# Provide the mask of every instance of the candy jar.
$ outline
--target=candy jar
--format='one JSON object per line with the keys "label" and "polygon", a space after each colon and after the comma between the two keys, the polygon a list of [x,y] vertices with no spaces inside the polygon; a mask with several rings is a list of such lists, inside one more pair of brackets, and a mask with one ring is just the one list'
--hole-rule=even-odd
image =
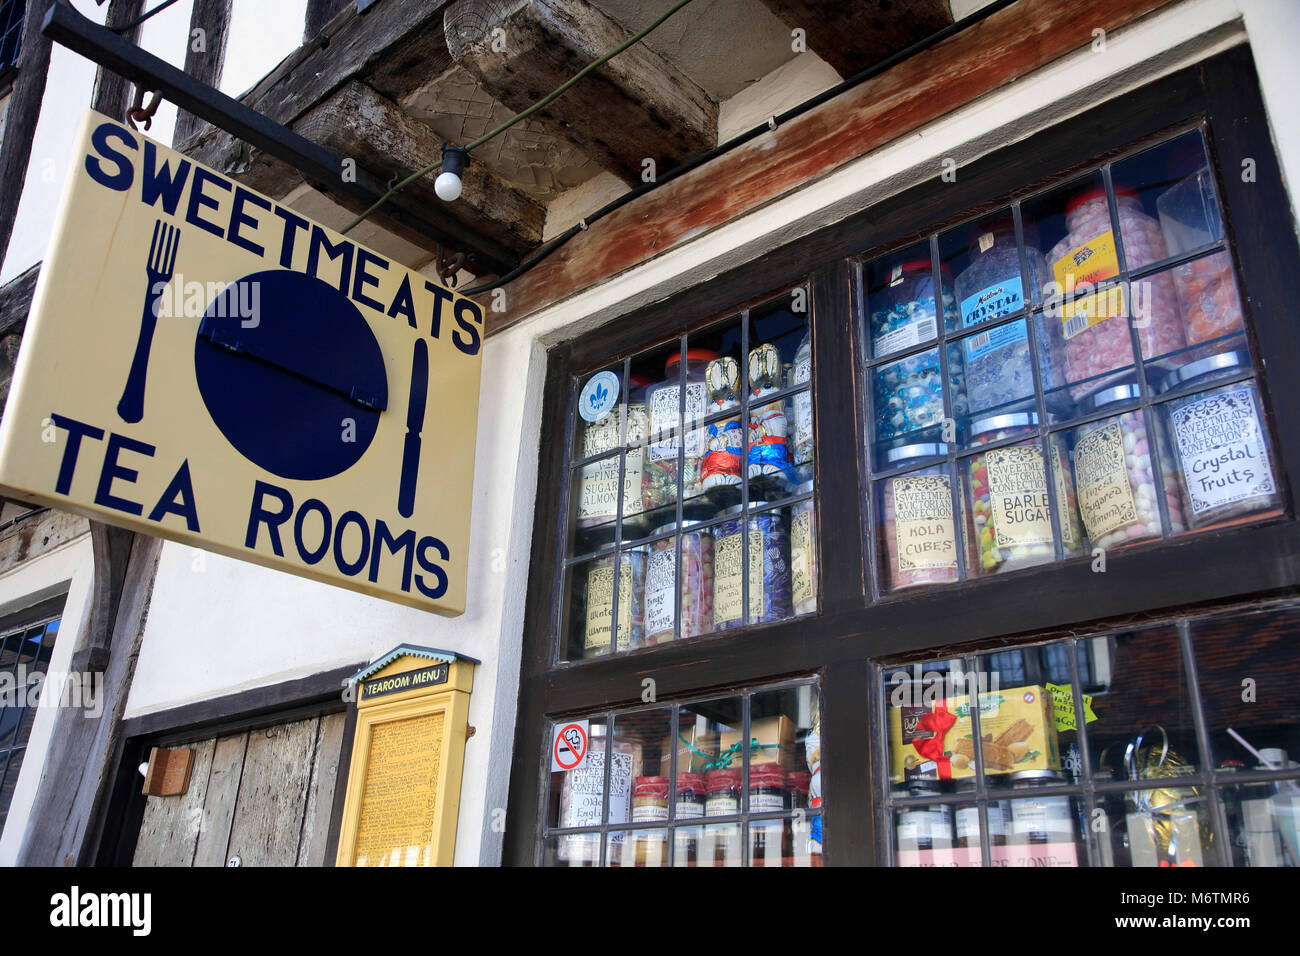
{"label": "candy jar", "polygon": [[[791,401],[793,430],[791,444],[791,458],[798,471],[805,476],[810,476],[813,457],[813,411],[811,390],[794,394]],[[794,363],[788,378],[788,386],[807,385],[811,380],[812,353],[811,346],[811,332],[807,332],[796,351]]]}
{"label": "candy jar", "polygon": [[[646,379],[633,376],[627,399],[626,451],[623,457],[623,521],[625,536],[643,531],[640,515],[642,508],[642,477],[648,421],[645,393]],[[598,460],[580,468],[576,527],[585,531],[600,528],[607,528],[607,534],[593,533],[587,537],[598,544],[613,541],[613,526],[619,505],[618,496],[620,459],[615,456]],[[588,458],[616,451],[623,445],[623,428],[619,404],[596,421],[583,421],[581,457]]]}
{"label": "candy jar", "polygon": [[[750,625],[789,618],[792,609],[790,571],[787,557],[788,539],[784,514],[775,510],[749,515],[747,519],[741,516],[741,506],[737,505],[722,511],[723,521],[716,526],[714,546],[714,623],[719,630],[739,626],[743,623],[742,529],[748,528],[749,566],[748,580]],[[751,507],[762,507],[766,502],[751,502]]]}
{"label": "candy jar", "polygon": [[[1132,281],[1127,298],[1122,290],[1108,290],[1064,304],[1059,317],[1064,344],[1065,373],[1075,399],[1095,390],[1118,377],[1105,373],[1123,371],[1134,363],[1128,317],[1132,315],[1143,357],[1155,359],[1186,345],[1170,272],[1163,272]],[[1099,187],[1079,193],[1067,204],[1066,219],[1068,234],[1048,253],[1054,277],[1066,293],[1083,286],[1119,276],[1118,255],[1105,190]],[[1168,250],[1158,222],[1144,212],[1139,196],[1131,190],[1116,186],[1115,195],[1128,270],[1134,270],[1168,257]]]}
{"label": "candy jar", "polygon": [[[1073,454],[1073,472],[1079,512],[1092,546],[1102,548],[1158,537],[1163,533],[1155,482],[1162,479],[1173,532],[1183,531],[1182,495],[1164,444],[1156,445],[1167,470],[1164,476],[1157,475],[1150,451],[1152,438],[1159,442],[1159,436],[1149,434],[1142,409],[1136,409],[1086,424],[1076,429]],[[1100,390],[1082,401],[1085,412],[1138,397],[1138,385],[1128,383]]]}
{"label": "candy jar", "polygon": [[[873,372],[875,410],[875,440],[882,442],[920,430],[940,426],[944,420],[943,381],[938,349],[930,349],[878,367]],[[949,373],[952,384],[952,409],[955,417],[964,417],[969,410],[966,401],[962,371],[955,365],[950,365]]]}
{"label": "candy jar", "polygon": [[[712,422],[706,427],[707,445],[702,464],[702,489],[707,490],[728,485],[739,485],[741,481],[741,469],[742,435],[740,417],[734,417]],[[710,416],[739,407],[736,394],[739,383],[739,371],[736,361],[728,356],[711,361],[706,367],[705,378],[710,400],[707,411]]]}
{"label": "candy jar", "polygon": [[[970,563],[976,574],[1006,571],[1053,561],[1055,554],[1048,483],[1048,469],[1044,467],[1041,447],[1036,438],[1024,443],[1006,446],[975,455],[968,460],[970,517],[972,522],[971,547],[977,550]],[[1072,503],[1074,496],[1062,464],[1063,450],[1058,442],[1049,438],[1054,493],[1065,510],[1058,518],[1064,551],[1071,554],[1081,550],[1082,542]],[[994,416],[971,423],[971,443],[982,446],[1035,432],[1038,419],[1036,412]]]}
{"label": "candy jar", "polygon": [[[793,610],[796,615],[815,613],[817,606],[817,555],[815,501],[810,497],[791,506],[790,552]],[[814,482],[808,481],[796,487],[796,494],[811,494]]]}
{"label": "candy jar", "polygon": [[[611,623],[614,611],[614,554],[588,561],[586,587],[584,640],[582,656],[586,658],[609,654],[611,649]],[[621,652],[641,646],[644,629],[643,593],[646,570],[646,555],[644,549],[634,548],[621,553],[619,561],[618,623],[614,649]]]}
{"label": "candy jar", "polygon": [[[873,356],[880,357],[911,348],[934,339],[937,333],[937,320],[932,266],[929,259],[916,259],[897,264],[890,270],[888,285],[872,295],[870,320]],[[956,307],[954,297],[945,289],[939,297],[947,327],[955,327]],[[945,287],[951,287],[951,273],[945,264],[941,269]]]}
{"label": "candy jar", "polygon": [[[974,228],[969,235],[970,265],[957,276],[955,287],[963,328],[969,327],[1021,311],[1027,307],[1013,220],[1004,217]],[[966,378],[966,391],[972,414],[1033,396],[1033,357],[1030,353],[1027,319],[1020,319],[963,339],[962,356]],[[1040,367],[1044,387],[1050,389],[1059,383],[1059,348],[1050,328],[1035,317],[1035,333],[1038,340]],[[1030,297],[1036,297],[1049,275],[1037,245],[1037,233],[1032,224],[1022,220]]]}
{"label": "candy jar", "polygon": [[[682,418],[682,384],[679,376],[680,352],[674,351],[665,361],[665,381],[647,388],[646,398],[649,411],[649,427],[651,442],[646,451],[642,475],[643,504],[646,511],[675,504],[678,490],[679,428]],[[691,427],[703,417],[708,401],[707,387],[704,379],[708,363],[719,357],[716,353],[703,349],[689,349],[686,357],[684,422],[686,428],[683,458],[682,495],[684,499],[701,494],[701,463],[706,447],[705,429]]]}
{"label": "candy jar", "polygon": [[[1185,496],[1187,521],[1194,528],[1282,507],[1282,500],[1275,474],[1257,386],[1251,379],[1176,398],[1163,406]],[[1245,353],[1230,351],[1190,362],[1173,371],[1161,385],[1164,392],[1190,385],[1204,387],[1227,374],[1249,368],[1249,358]]]}
{"label": "candy jar", "polygon": [[786,482],[790,465],[787,446],[787,421],[783,401],[763,403],[763,397],[778,391],[781,380],[781,364],[779,352],[772,344],[762,344],[749,353],[750,404],[748,477],[752,479],[768,476],[779,482]]}
{"label": "candy jar", "polygon": [[[939,464],[884,480],[881,484],[882,507],[880,521],[885,546],[884,587],[890,591],[923,585],[958,581],[956,524],[953,519],[952,490],[946,465]],[[936,456],[947,453],[948,445],[926,443],[894,447],[884,455],[888,467],[904,465],[911,460]]]}
{"label": "candy jar", "polygon": [[[685,639],[713,631],[713,537],[711,531],[701,527],[699,521],[686,521],[679,537],[668,537],[652,543],[645,578],[645,641],[648,646],[673,641],[675,633],[674,584],[677,554],[674,545],[680,539],[682,580],[680,591],[681,617],[680,636]],[[670,532],[676,526],[669,524],[655,530],[655,535]]]}

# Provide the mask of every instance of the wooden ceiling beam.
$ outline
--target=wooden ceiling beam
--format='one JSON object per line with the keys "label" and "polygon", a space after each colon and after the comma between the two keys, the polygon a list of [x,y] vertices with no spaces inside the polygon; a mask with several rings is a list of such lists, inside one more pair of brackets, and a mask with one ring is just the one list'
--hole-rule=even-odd
{"label": "wooden ceiling beam", "polygon": [[793,30],[802,28],[807,49],[818,54],[846,79],[953,22],[948,0],[855,0],[847,3],[842,0],[761,0],[767,8]]}
{"label": "wooden ceiling beam", "polygon": [[[598,164],[631,182],[641,182],[645,159],[654,159],[657,168],[666,168],[715,145],[718,105],[696,84],[644,44],[637,44],[602,66],[537,115],[559,136],[575,144]],[[510,7],[497,0],[457,0],[444,13],[444,30],[450,54],[496,99],[516,111],[527,108],[629,37],[627,30],[585,0],[520,0]]]}

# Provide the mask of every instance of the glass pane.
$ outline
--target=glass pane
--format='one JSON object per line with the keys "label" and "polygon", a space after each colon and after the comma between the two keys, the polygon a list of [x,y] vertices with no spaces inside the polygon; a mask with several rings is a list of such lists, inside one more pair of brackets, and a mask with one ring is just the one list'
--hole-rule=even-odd
{"label": "glass pane", "polygon": [[813,824],[820,834],[820,816],[789,819],[753,821],[749,826],[750,837],[749,856],[751,866],[782,867],[809,867],[822,865],[821,844],[819,839],[814,843],[808,838]]}
{"label": "glass pane", "polygon": [[1148,382],[1154,387],[1174,368],[1185,363],[1189,359],[1185,351],[1187,342],[1175,284],[1175,273],[1170,269],[1131,280],[1130,285],[1132,323],[1136,329],[1146,368]]}
{"label": "glass pane", "polygon": [[[929,243],[924,242],[890,254],[863,267],[871,356],[878,358],[921,345],[934,339],[937,334],[934,276]],[[947,328],[957,327],[951,269],[944,264],[940,300]]]}
{"label": "glass pane", "polygon": [[1113,866],[1145,867],[1186,866],[1200,867],[1221,865],[1221,854],[1215,849],[1208,802],[1201,787],[1173,787],[1130,791],[1120,795],[1110,795],[1103,803],[1108,830],[1099,840],[1102,863]]}
{"label": "glass pane", "polygon": [[1193,130],[1116,163],[1112,166],[1112,179],[1120,206],[1120,222],[1129,268],[1134,269],[1179,253],[1202,247],[1221,238],[1222,230],[1213,181],[1200,130]]}
{"label": "glass pane", "polygon": [[1234,865],[1257,867],[1300,867],[1300,782],[1291,781],[1266,782],[1227,787],[1220,791],[1228,820]]}
{"label": "glass pane", "polygon": [[[711,632],[714,626],[713,603],[714,576],[713,529],[695,521],[687,521],[682,533],[650,543],[645,582],[645,646],[667,643],[677,638],[692,638]],[[680,550],[681,587],[676,586]],[[677,619],[677,601],[680,601],[680,625]],[[669,524],[655,533],[672,529]]]}
{"label": "glass pane", "polygon": [[737,867],[744,865],[742,858],[743,843],[742,836],[742,823],[728,823],[705,825],[699,828],[699,837],[696,866],[714,866]]}
{"label": "glass pane", "polygon": [[[725,455],[743,455],[739,401],[745,386],[745,359],[742,353],[742,325],[738,316],[690,335],[686,370],[688,397],[693,406],[688,412],[685,448],[686,461],[683,486],[684,514],[690,518],[710,518],[723,506],[740,500],[740,462]],[[710,468],[709,481],[703,473],[706,457]],[[724,451],[724,457],[709,453]],[[716,417],[725,412],[731,413],[722,418]],[[695,408],[697,391],[699,407]]]}
{"label": "glass pane", "polygon": [[[882,590],[893,591],[919,586],[954,582],[959,579],[957,525],[954,518],[950,465],[938,464],[876,483],[878,548]],[[932,444],[897,447],[890,452],[890,465],[903,464],[946,451],[947,446]]]}
{"label": "glass pane", "polygon": [[1008,801],[1010,808],[1011,828],[1006,846],[990,848],[994,865],[1017,867],[1075,867],[1086,865],[1086,851],[1079,837],[1079,825],[1082,803],[1076,798],[1064,795],[1038,796],[1031,794],[1037,785],[1036,781],[1028,780],[1015,784],[1017,797]]}
{"label": "glass pane", "polygon": [[589,833],[554,835],[545,839],[543,851],[543,865],[549,867],[563,866],[574,867],[592,867],[600,865],[600,855],[601,835],[598,831]]}
{"label": "glass pane", "polygon": [[[642,482],[643,508],[648,526],[652,528],[675,519],[680,480],[679,469],[683,466],[681,441],[683,414],[688,422],[696,421],[704,414],[707,398],[703,377],[704,365],[717,355],[710,353],[706,359],[699,353],[687,359],[687,383],[683,389],[680,343],[675,342],[637,357],[634,366],[652,380],[646,389],[649,441],[643,459]],[[701,450],[688,442],[685,457],[689,488],[693,471],[698,495],[698,463]]]}
{"label": "glass pane", "polygon": [[[818,594],[817,557],[818,553],[816,503],[812,497],[791,505],[789,541],[792,612],[796,615],[810,614],[817,612]],[[810,481],[799,487],[799,493],[812,494],[813,488]]]}
{"label": "glass pane", "polygon": [[[998,448],[962,461],[969,524],[967,530],[971,550],[967,563],[973,575],[1003,572],[1054,561],[1055,551],[1049,478],[1058,508],[1059,534],[1066,557],[1085,551],[1077,513],[1065,436],[1051,435],[1048,441],[1050,469],[1045,467],[1041,444],[1038,439]],[[1001,441],[1033,430],[1038,415],[1027,413],[993,417],[977,424],[972,438],[976,445]]]}
{"label": "glass pane", "polygon": [[[875,420],[874,445],[880,469],[889,467],[885,460],[888,450],[896,446],[941,440],[944,430],[944,381],[938,349],[934,348],[878,367],[871,371]],[[968,413],[960,367],[949,371],[953,378],[952,400],[954,416],[963,417]]]}
{"label": "glass pane", "polygon": [[[1252,520],[1271,514],[1280,514],[1284,504],[1258,389],[1254,381],[1248,380],[1177,398],[1159,407],[1162,430],[1172,454],[1164,467],[1176,476],[1188,524],[1197,529]],[[1212,369],[1191,379],[1197,384],[1210,385],[1216,374],[1212,367],[1230,357],[1223,355],[1195,363]],[[1236,363],[1219,367],[1229,372],[1241,369]]]}
{"label": "glass pane", "polygon": [[1171,275],[1183,322],[1187,346],[1206,346],[1189,353],[1189,360],[1232,349],[1245,349],[1243,332],[1244,322],[1231,255],[1227,252],[1219,252],[1173,268]]}
{"label": "glass pane", "polygon": [[904,867],[979,865],[980,855],[977,846],[971,863],[971,854],[964,852],[959,855],[954,853],[954,811],[952,805],[938,804],[934,805],[910,806],[894,813],[895,864]]}
{"label": "glass pane", "polygon": [[1011,212],[1004,209],[980,220],[940,235],[939,240],[941,262],[949,267],[955,276],[953,285],[961,328],[968,328],[1015,314],[1033,303],[1046,276],[1041,256],[1037,254],[1036,232],[1026,229],[1027,255],[1030,270],[1027,284],[1022,273],[1021,256]]}
{"label": "glass pane", "polygon": [[607,838],[606,866],[661,867],[668,866],[669,833],[666,829],[643,829],[611,832]]}
{"label": "glass pane", "polygon": [[[1166,463],[1165,475],[1159,475],[1150,448],[1151,439],[1163,443],[1161,432],[1148,433],[1142,410],[1135,410],[1080,426],[1072,432],[1072,457],[1074,482],[1080,516],[1092,547],[1108,548],[1161,536],[1163,528],[1157,496],[1162,490],[1167,502],[1172,530],[1178,532],[1185,530],[1181,493],[1176,475],[1168,470],[1169,457],[1167,447],[1158,447],[1161,462]],[[1136,397],[1134,386],[1120,386],[1097,398],[1105,404],[1116,404]]]}
{"label": "glass pane", "polygon": [[[573,517],[568,554],[574,556],[593,552],[614,543],[616,534],[616,521],[620,500],[619,472],[624,460],[617,451],[612,455],[598,459],[572,472],[570,513]],[[624,526],[624,536],[633,537],[633,520]],[[639,502],[640,478],[638,474],[635,488]]]}
{"label": "glass pane", "polygon": [[[790,525],[790,508],[770,509],[742,518],[739,505],[722,511],[723,520],[712,527],[713,541],[713,626],[719,630],[740,626],[744,623],[757,624],[782,620],[791,616],[792,606],[789,529]],[[761,506],[764,502],[752,502],[750,507]],[[748,592],[748,605],[744,604],[746,588]],[[748,575],[741,573],[747,562]]]}
{"label": "glass pane", "polygon": [[1165,626],[1080,640],[1080,649],[1090,675],[1080,666],[1083,698],[1094,777],[1101,780],[1120,779],[1142,780],[1200,772],[1201,757],[1194,726],[1184,667],[1176,628]]}
{"label": "glass pane", "polygon": [[1300,669],[1295,650],[1300,634],[1300,607],[1288,606],[1260,612],[1195,620],[1190,625],[1214,766],[1224,769],[1289,769],[1300,755],[1300,716],[1295,705]]}
{"label": "glass pane", "polygon": [[[566,626],[562,633],[567,635],[566,645],[562,650],[562,659],[576,660],[607,655],[612,652],[622,652],[644,646],[644,585],[646,573],[646,547],[608,554],[573,565],[566,573],[569,595]],[[614,586],[616,574],[620,586]],[[617,627],[612,626],[617,614]]]}
{"label": "glass pane", "polygon": [[[949,378],[955,393],[963,381],[968,403],[969,416],[974,419],[1017,411],[1024,412],[1036,407],[1032,360],[1029,350],[1028,324],[1033,321],[1039,342],[1043,340],[1041,315],[1029,319],[1021,318],[974,333],[949,346]],[[967,418],[954,409],[954,417],[959,428],[966,430],[968,423]]]}

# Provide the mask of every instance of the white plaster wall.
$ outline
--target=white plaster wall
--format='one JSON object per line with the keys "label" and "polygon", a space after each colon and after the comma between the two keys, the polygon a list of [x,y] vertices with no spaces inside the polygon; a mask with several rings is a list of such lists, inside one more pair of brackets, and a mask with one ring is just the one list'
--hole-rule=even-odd
{"label": "white plaster wall", "polygon": [[[93,581],[93,561],[90,537],[88,533],[28,561],[0,576],[0,618],[62,593],[66,596],[59,632],[47,672],[48,678],[67,673],[74,653],[89,622]],[[42,701],[33,724],[22,766],[0,840],[0,866],[15,866],[27,830],[57,712],[53,697]]]}

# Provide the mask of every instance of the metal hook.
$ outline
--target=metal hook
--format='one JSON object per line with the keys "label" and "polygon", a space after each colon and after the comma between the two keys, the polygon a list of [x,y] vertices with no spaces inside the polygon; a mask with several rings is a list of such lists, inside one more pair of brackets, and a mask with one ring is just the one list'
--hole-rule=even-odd
{"label": "metal hook", "polygon": [[[140,130],[139,124],[144,123],[143,127],[146,131],[150,128],[152,120],[161,103],[161,92],[147,90],[143,87],[136,85],[133,103],[127,112],[127,119],[133,129]],[[146,92],[153,93],[150,101],[146,107],[144,100]]]}

